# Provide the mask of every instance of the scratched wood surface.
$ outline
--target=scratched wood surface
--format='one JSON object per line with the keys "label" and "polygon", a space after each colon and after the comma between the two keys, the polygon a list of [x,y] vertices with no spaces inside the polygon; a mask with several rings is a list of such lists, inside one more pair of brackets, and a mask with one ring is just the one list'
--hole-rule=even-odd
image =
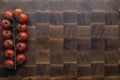
{"label": "scratched wood surface", "polygon": [[[10,72],[4,69],[3,62],[4,64],[4,59],[3,52],[4,52],[2,44],[3,41],[1,35],[0,38],[0,80],[120,80],[120,28],[119,30],[120,24],[120,0],[0,0],[0,18],[2,18],[2,14],[5,10],[19,8],[23,9],[28,15],[29,16],[29,20],[28,25],[30,25],[29,28],[28,32],[29,36],[29,39],[27,43],[28,44],[28,48],[26,52],[27,57],[27,61],[25,65],[22,67],[20,67],[15,71]],[[1,33],[1,29],[0,27],[0,31]]]}

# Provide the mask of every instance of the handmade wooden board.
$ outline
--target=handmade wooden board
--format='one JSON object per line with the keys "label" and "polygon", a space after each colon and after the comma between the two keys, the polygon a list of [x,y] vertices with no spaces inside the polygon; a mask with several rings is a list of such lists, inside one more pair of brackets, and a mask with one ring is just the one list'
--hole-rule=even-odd
{"label": "handmade wooden board", "polygon": [[[120,33],[119,29],[120,19],[120,0],[0,0],[0,19],[2,19],[2,14],[5,10],[19,8],[23,9],[28,15],[29,16],[29,20],[28,25],[30,25],[28,30],[29,38],[28,43],[27,41],[28,47],[26,54],[28,59],[25,65],[19,68],[14,72],[8,72],[8,71],[4,69],[3,62],[4,64],[3,48],[2,43],[4,42],[0,34],[0,80],[120,80]],[[2,29],[3,28],[0,28],[0,33]]]}

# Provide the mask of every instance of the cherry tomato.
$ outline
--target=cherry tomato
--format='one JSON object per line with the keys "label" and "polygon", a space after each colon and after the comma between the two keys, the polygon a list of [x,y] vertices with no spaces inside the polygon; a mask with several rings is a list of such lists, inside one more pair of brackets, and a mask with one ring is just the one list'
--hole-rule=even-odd
{"label": "cherry tomato", "polygon": [[23,53],[19,53],[16,57],[16,61],[17,63],[21,62],[25,62],[26,61],[26,57]]}
{"label": "cherry tomato", "polygon": [[24,24],[18,24],[17,23],[16,28],[18,32],[23,32],[27,31],[27,26]]}
{"label": "cherry tomato", "polygon": [[24,41],[28,40],[28,36],[26,32],[20,32],[18,35],[18,39],[20,42],[24,42]]}
{"label": "cherry tomato", "polygon": [[5,67],[14,67],[15,64],[13,60],[12,59],[9,59],[5,60],[5,64],[4,62]]}
{"label": "cherry tomato", "polygon": [[26,50],[27,46],[24,42],[19,42],[18,44],[17,42],[16,49],[17,47],[17,52],[24,52]]}
{"label": "cherry tomato", "polygon": [[14,43],[12,39],[8,39],[4,41],[3,45],[5,48],[12,49],[14,47]]}
{"label": "cherry tomato", "polygon": [[11,10],[7,10],[9,11],[5,11],[3,15],[3,17],[9,20],[12,20],[14,16]]}
{"label": "cherry tomato", "polygon": [[14,16],[19,15],[23,13],[23,10],[18,8],[16,8],[13,12]]}
{"label": "cherry tomato", "polygon": [[20,14],[19,18],[20,16],[19,20],[19,23],[24,24],[28,21],[28,16],[26,14],[22,13],[23,14]]}
{"label": "cherry tomato", "polygon": [[1,27],[4,29],[10,29],[12,25],[10,21],[6,19],[3,19],[1,22]]}
{"label": "cherry tomato", "polygon": [[9,30],[3,30],[2,33],[2,37],[6,39],[8,39],[12,37],[12,32]]}
{"label": "cherry tomato", "polygon": [[11,49],[7,49],[4,53],[5,57],[8,58],[13,58],[14,56],[14,51]]}

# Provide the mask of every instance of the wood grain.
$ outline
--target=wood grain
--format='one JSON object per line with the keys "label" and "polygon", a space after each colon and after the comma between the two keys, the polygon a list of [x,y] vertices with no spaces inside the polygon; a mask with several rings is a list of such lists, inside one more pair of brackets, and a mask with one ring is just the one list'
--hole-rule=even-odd
{"label": "wood grain", "polygon": [[[29,39],[27,43],[28,45],[27,51],[25,53],[27,56],[27,61],[24,66],[18,67],[19,68],[15,71],[8,71],[4,68],[3,64],[5,59],[3,53],[4,53],[4,49],[2,45],[3,41],[3,40],[0,34],[0,44],[1,42],[0,49],[0,80],[119,80],[120,78],[120,28],[119,30],[120,24],[120,1],[118,0],[18,0],[20,1],[12,0],[1,0],[0,3],[0,18],[2,18],[2,15],[5,10],[19,8],[23,9],[28,15],[29,19],[28,24],[29,30],[27,31],[29,36]],[[0,28],[0,33],[2,30],[2,28]]]}

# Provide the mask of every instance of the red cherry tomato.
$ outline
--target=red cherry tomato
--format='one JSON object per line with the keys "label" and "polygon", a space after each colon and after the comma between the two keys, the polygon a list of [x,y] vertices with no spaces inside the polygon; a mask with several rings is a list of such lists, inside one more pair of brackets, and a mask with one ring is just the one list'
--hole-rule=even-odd
{"label": "red cherry tomato", "polygon": [[18,39],[20,42],[24,42],[24,41],[28,40],[28,36],[26,32],[20,32],[18,35]]}
{"label": "red cherry tomato", "polygon": [[16,61],[17,63],[21,62],[25,62],[26,61],[26,57],[23,53],[19,53],[16,57]]}
{"label": "red cherry tomato", "polygon": [[5,11],[3,15],[3,17],[9,20],[12,20],[14,16],[12,12],[13,11],[7,10],[9,11]]}
{"label": "red cherry tomato", "polygon": [[2,33],[2,37],[6,39],[8,39],[12,37],[12,32],[9,30],[3,30]]}
{"label": "red cherry tomato", "polygon": [[23,10],[18,8],[16,8],[13,12],[14,16],[19,15],[23,13]]}
{"label": "red cherry tomato", "polygon": [[18,24],[17,23],[16,28],[18,32],[23,32],[27,31],[27,26],[24,24]]}
{"label": "red cherry tomato", "polygon": [[5,48],[12,49],[14,47],[14,43],[12,39],[8,39],[4,41],[3,45]]}
{"label": "red cherry tomato", "polygon": [[27,46],[24,42],[19,42],[18,44],[17,42],[16,49],[17,47],[17,52],[24,52],[26,50]]}
{"label": "red cherry tomato", "polygon": [[14,67],[15,64],[13,60],[12,59],[9,59],[5,60],[5,64],[4,62],[5,67]]}
{"label": "red cherry tomato", "polygon": [[1,27],[4,29],[10,29],[12,25],[10,21],[6,19],[3,19],[1,22]]}
{"label": "red cherry tomato", "polygon": [[7,49],[4,53],[5,57],[8,58],[13,58],[14,56],[14,51],[11,49]]}
{"label": "red cherry tomato", "polygon": [[24,24],[28,21],[28,16],[26,14],[22,13],[23,14],[20,14],[19,18],[20,16],[19,20],[19,23]]}

